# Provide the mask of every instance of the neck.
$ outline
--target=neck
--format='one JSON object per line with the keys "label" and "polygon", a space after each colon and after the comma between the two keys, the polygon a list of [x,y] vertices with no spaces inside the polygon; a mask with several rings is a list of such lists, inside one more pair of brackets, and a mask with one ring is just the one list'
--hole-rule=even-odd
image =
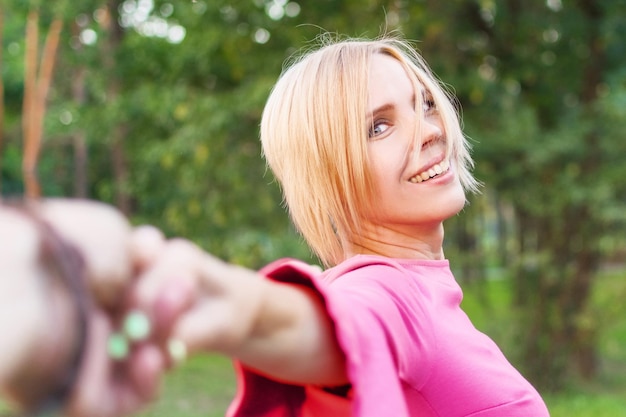
{"label": "neck", "polygon": [[350,243],[348,254],[351,256],[359,254],[370,254],[402,259],[439,260],[444,259],[443,245],[444,231],[442,222],[433,225],[405,228],[401,227],[395,228],[371,225],[365,228],[359,236]]}

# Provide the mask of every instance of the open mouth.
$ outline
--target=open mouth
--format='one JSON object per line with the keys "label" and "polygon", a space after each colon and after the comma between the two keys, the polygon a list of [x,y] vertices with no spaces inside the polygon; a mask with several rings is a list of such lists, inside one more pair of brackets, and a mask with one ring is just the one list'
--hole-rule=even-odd
{"label": "open mouth", "polygon": [[410,182],[415,183],[420,183],[429,180],[442,174],[446,172],[450,169],[450,162],[446,159],[437,164],[434,165],[427,170],[417,174],[409,179]]}

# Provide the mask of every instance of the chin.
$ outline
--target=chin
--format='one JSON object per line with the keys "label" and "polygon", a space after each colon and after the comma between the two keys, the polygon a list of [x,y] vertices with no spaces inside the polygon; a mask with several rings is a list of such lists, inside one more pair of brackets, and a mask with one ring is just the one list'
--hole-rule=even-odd
{"label": "chin", "polygon": [[444,216],[446,219],[454,216],[460,213],[464,208],[467,203],[467,199],[463,188],[459,184],[458,190],[455,189],[454,194],[450,196],[449,200],[444,205],[443,203],[441,209],[445,212]]}

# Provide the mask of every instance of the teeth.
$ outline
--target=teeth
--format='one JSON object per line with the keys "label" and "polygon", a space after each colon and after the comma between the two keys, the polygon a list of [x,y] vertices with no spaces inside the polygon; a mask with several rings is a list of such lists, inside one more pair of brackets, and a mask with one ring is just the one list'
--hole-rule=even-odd
{"label": "teeth", "polygon": [[410,177],[410,182],[415,183],[420,183],[429,179],[437,175],[439,175],[449,170],[450,164],[448,160],[444,160],[438,164],[436,164],[432,167],[426,171],[420,173],[411,178]]}

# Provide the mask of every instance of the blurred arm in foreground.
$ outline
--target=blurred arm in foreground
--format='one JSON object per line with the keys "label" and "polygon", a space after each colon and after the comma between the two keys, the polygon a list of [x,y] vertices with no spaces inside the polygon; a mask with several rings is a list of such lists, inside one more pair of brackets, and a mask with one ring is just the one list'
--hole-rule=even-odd
{"label": "blurred arm in foreground", "polygon": [[124,364],[109,359],[106,350],[107,340],[126,307],[126,295],[134,267],[130,250],[132,230],[123,216],[109,206],[89,201],[51,200],[26,204],[3,204],[0,208],[0,326],[4,334],[0,349],[0,390],[4,398],[28,414],[44,413],[62,407],[65,414],[76,416],[112,416],[133,412],[155,395],[164,363],[157,347],[148,343],[138,346]]}

